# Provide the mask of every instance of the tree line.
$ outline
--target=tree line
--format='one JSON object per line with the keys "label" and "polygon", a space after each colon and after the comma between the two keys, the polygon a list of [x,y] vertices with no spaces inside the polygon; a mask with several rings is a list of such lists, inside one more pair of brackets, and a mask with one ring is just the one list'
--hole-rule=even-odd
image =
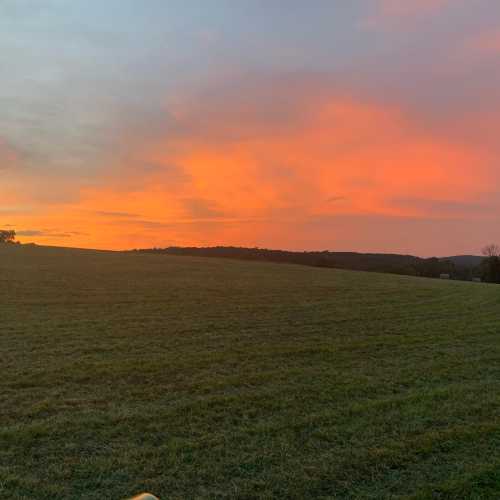
{"label": "tree line", "polygon": [[[228,247],[219,246],[215,247],[177,247],[142,249],[134,251],[146,253],[160,253],[172,255],[229,258],[243,260],[291,263],[319,267],[379,272],[435,278],[446,275],[453,279],[465,280],[482,279],[484,274],[484,281],[492,281],[486,264],[481,263],[481,258],[472,256],[460,258],[422,258],[410,255],[345,252],[315,251],[296,252],[258,248]],[[498,257],[499,270],[500,272],[500,257]],[[500,284],[500,273],[497,280]]]}

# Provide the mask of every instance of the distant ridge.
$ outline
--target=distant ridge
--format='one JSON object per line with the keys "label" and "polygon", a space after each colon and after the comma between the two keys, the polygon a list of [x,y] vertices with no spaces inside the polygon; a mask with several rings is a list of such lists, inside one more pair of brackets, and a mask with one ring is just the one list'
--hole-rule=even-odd
{"label": "distant ridge", "polygon": [[446,259],[452,261],[455,265],[465,267],[475,267],[480,265],[484,257],[472,255],[458,255],[456,256],[445,257],[442,259]]}
{"label": "distant ridge", "polygon": [[429,277],[438,277],[442,274],[446,274],[455,279],[470,280],[480,275],[478,268],[483,257],[468,255],[445,257],[422,258],[410,255],[398,254],[343,252],[317,251],[309,251],[299,252],[256,248],[215,246],[217,247],[175,247],[144,249],[135,250],[136,252],[165,254],[183,256],[213,257],[245,260],[289,263],[320,267],[389,273]]}

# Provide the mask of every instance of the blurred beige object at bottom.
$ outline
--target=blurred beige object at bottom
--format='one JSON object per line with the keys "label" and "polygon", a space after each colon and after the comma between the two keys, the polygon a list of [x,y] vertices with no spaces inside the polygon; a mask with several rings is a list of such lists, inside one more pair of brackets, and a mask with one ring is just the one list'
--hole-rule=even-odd
{"label": "blurred beige object at bottom", "polygon": [[148,493],[144,493],[133,497],[129,500],[159,500],[158,497]]}

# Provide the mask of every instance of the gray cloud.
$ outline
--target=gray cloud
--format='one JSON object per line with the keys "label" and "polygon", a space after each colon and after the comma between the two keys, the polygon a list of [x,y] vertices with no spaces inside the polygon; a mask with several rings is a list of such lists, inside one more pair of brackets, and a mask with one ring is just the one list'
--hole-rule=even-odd
{"label": "gray cloud", "polygon": [[36,230],[31,229],[27,230],[22,230],[16,231],[17,236],[32,237],[36,236],[41,237],[50,237],[65,238],[69,238],[78,233],[68,232],[56,232],[48,230]]}
{"label": "gray cloud", "polygon": [[485,215],[491,213],[495,208],[493,204],[489,203],[468,201],[416,198],[410,197],[405,198],[394,198],[390,201],[391,205],[398,207],[414,209],[424,211],[432,214],[445,216],[458,215]]}
{"label": "gray cloud", "polygon": [[327,200],[328,203],[332,203],[342,201],[346,201],[348,198],[345,196],[336,195],[329,198]]}
{"label": "gray cloud", "polygon": [[116,218],[120,218],[131,219],[135,218],[140,217],[140,215],[132,213],[115,211],[95,211],[94,213],[97,215],[105,217]]}
{"label": "gray cloud", "polygon": [[223,212],[217,208],[217,203],[213,201],[200,198],[187,198],[182,200],[183,206],[189,217],[197,219],[203,219],[218,218],[224,216]]}

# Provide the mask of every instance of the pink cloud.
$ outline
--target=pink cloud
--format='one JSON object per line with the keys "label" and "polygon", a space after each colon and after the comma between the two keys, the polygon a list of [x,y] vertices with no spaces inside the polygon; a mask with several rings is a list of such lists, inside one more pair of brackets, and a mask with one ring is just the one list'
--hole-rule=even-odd
{"label": "pink cloud", "polygon": [[451,4],[451,0],[378,0],[373,13],[362,22],[363,27],[379,29],[391,28],[401,28],[409,23],[424,19],[428,17],[436,14]]}
{"label": "pink cloud", "polygon": [[382,15],[388,17],[411,17],[431,14],[441,9],[451,2],[449,0],[379,0],[379,10]]}
{"label": "pink cloud", "polygon": [[466,56],[471,56],[475,59],[480,58],[484,58],[498,56],[500,53],[500,29],[485,32],[478,35],[467,40],[465,43],[464,51]]}

